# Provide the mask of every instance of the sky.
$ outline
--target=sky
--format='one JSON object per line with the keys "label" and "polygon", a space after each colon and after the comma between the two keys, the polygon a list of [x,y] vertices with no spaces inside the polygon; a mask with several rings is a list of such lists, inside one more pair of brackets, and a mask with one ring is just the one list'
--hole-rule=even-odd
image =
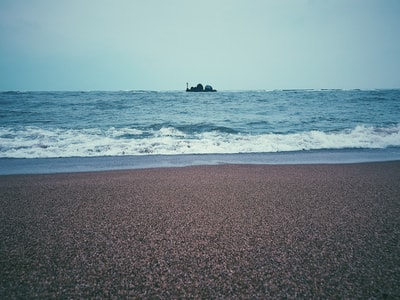
{"label": "sky", "polygon": [[395,0],[167,0],[0,0],[0,91],[15,90],[184,90],[187,82],[194,87],[197,83],[210,84],[218,90],[333,88],[351,89],[400,88],[400,1]]}

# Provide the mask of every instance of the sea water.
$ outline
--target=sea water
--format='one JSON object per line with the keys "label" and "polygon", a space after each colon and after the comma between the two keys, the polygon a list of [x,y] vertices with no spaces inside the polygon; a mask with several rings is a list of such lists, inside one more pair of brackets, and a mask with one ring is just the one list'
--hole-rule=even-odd
{"label": "sea water", "polygon": [[345,153],[355,158],[361,154],[370,153],[381,158],[398,159],[400,147],[400,90],[285,90],[263,91],[225,91],[213,93],[189,93],[182,91],[129,91],[107,92],[100,91],[84,92],[0,92],[0,166],[8,169],[20,165],[33,166],[44,159],[46,165],[50,158],[58,158],[57,162],[83,165],[95,161],[84,158],[96,158],[96,165],[103,164],[107,170],[115,166],[140,165],[144,162],[158,166],[166,162],[173,165],[186,160],[197,161],[201,164],[240,161],[261,163],[265,160],[282,163],[293,161],[290,157],[303,157],[300,161],[307,162],[307,153],[314,157],[325,155],[327,160],[336,153]]}

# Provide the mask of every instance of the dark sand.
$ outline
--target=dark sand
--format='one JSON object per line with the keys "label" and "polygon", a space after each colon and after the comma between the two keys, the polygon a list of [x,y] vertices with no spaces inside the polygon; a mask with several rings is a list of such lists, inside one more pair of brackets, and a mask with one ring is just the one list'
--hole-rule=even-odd
{"label": "dark sand", "polygon": [[0,299],[25,298],[222,298],[313,298],[392,299],[400,297],[400,162],[344,165],[262,166],[232,165],[71,174],[13,176],[0,176],[0,276]]}

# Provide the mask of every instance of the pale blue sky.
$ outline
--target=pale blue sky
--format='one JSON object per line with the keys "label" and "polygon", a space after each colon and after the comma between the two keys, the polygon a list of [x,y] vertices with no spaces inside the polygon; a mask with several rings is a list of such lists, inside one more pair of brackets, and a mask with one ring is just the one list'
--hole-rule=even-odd
{"label": "pale blue sky", "polygon": [[220,90],[309,88],[400,88],[400,0],[206,0],[202,1],[174,0],[0,0],[0,90],[177,90],[186,88],[186,82],[192,85],[199,83],[210,84]]}

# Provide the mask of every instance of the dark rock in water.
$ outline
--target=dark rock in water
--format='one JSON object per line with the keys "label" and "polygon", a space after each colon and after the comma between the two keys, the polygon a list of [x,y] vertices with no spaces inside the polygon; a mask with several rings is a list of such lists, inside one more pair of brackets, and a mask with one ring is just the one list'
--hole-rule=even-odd
{"label": "dark rock in water", "polygon": [[188,88],[188,84],[187,82],[187,87],[186,91],[189,92],[215,92],[217,91],[213,89],[212,86],[208,85],[205,86],[205,89],[201,83],[197,84],[197,86],[195,87]]}

